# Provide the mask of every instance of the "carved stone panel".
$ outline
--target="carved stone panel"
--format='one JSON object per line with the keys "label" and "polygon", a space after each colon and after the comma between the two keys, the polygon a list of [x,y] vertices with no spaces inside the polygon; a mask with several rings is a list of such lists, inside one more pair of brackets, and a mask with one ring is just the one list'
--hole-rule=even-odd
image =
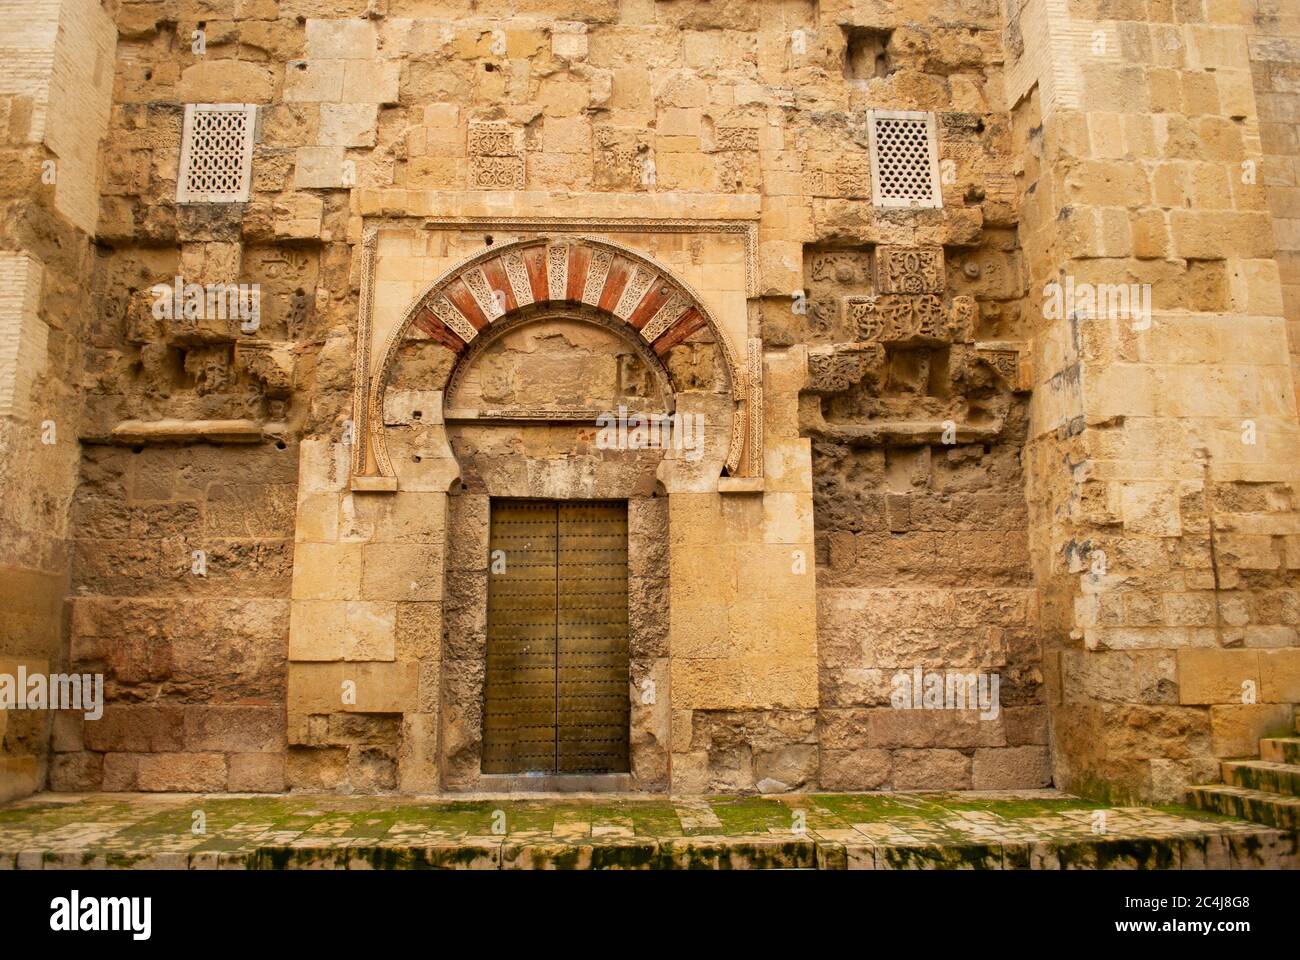
{"label": "carved stone panel", "polygon": [[864,157],[845,155],[825,167],[806,170],[804,176],[804,187],[809,196],[857,199],[863,199],[871,197],[871,183],[869,161]]}
{"label": "carved stone panel", "polygon": [[447,327],[468,344],[477,336],[477,330],[446,297],[437,296],[427,305],[429,310]]}
{"label": "carved stone panel", "polygon": [[546,262],[547,276],[547,285],[550,299],[558,301],[565,299],[568,277],[569,247],[563,243],[547,247],[547,258]]}
{"label": "carved stone panel", "polygon": [[652,342],[665,332],[678,320],[685,314],[690,307],[690,301],[685,295],[676,291],[659,309],[640,331],[643,338],[648,342]]}
{"label": "carved stone panel", "polygon": [[1012,349],[982,349],[976,351],[977,358],[991,368],[1006,384],[1014,389],[1019,388],[1019,351]]}
{"label": "carved stone panel", "polygon": [[805,299],[797,303],[790,320],[792,339],[815,343],[833,343],[857,340],[856,333],[846,318],[843,301],[846,296],[862,296],[871,291],[871,260],[868,251],[861,247],[822,247],[805,249],[804,264]]}
{"label": "carved stone panel", "polygon": [[471,158],[471,185],[476,188],[491,189],[523,189],[525,185],[524,157],[500,157],[476,156]]}
{"label": "carved stone panel", "polygon": [[916,248],[882,245],[876,249],[876,279],[878,292],[888,294],[941,294],[945,287],[943,252],[941,247],[928,247]]}
{"label": "carved stone panel", "polygon": [[747,342],[747,377],[748,395],[745,407],[747,424],[748,475],[754,477],[762,477],[764,472],[764,408],[763,357],[762,339],[758,338],[750,338]]}
{"label": "carved stone panel", "polygon": [[895,294],[883,294],[875,296],[848,298],[846,305],[850,321],[857,331],[859,340],[869,342],[892,342],[909,341],[940,342],[952,340],[952,333],[942,299],[933,295],[910,296]]}
{"label": "carved stone panel", "polygon": [[476,268],[465,272],[463,278],[475,301],[489,321],[496,319],[504,313],[504,305],[491,287],[482,269]]}
{"label": "carved stone panel", "polygon": [[717,127],[714,132],[713,144],[716,150],[721,151],[758,150],[758,129],[745,127]]}
{"label": "carved stone panel", "polygon": [[969,296],[957,296],[952,299],[949,309],[948,326],[954,342],[968,342],[974,338],[979,315],[979,310],[976,300]]}
{"label": "carved stone panel", "polygon": [[885,362],[885,350],[878,344],[870,344],[859,347],[843,348],[828,352],[810,354],[808,359],[809,377],[807,388],[809,392],[825,394],[841,393],[861,382],[870,371],[879,370]]}
{"label": "carved stone panel", "polygon": [[809,280],[816,282],[832,283],[847,286],[863,286],[871,284],[871,274],[870,261],[867,255],[861,252],[849,250],[822,251],[813,255],[809,267]]}
{"label": "carved stone panel", "polygon": [[471,156],[484,157],[514,157],[520,154],[519,136],[515,128],[508,123],[479,121],[469,123],[468,151]]}
{"label": "carved stone panel", "polygon": [[592,252],[585,281],[583,286],[582,301],[590,305],[598,305],[614,256],[611,250],[600,248]]}
{"label": "carved stone panel", "polygon": [[314,248],[248,246],[244,250],[242,278],[260,286],[260,313],[259,336],[294,340],[307,335],[311,320],[319,269],[319,252]]}
{"label": "carved stone panel", "polygon": [[597,189],[627,191],[646,189],[649,184],[650,157],[648,135],[642,130],[598,125],[593,129],[597,148],[597,161],[594,173],[594,183]]}

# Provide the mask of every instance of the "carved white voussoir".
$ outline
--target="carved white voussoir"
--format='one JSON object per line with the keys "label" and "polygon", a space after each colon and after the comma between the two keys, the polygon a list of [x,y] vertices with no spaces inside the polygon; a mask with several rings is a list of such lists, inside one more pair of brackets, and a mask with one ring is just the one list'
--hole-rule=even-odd
{"label": "carved white voussoir", "polygon": [[465,272],[462,278],[480,309],[490,322],[505,314],[504,292],[498,292],[493,289],[481,268],[476,267]]}
{"label": "carved white voussoir", "polygon": [[657,276],[655,272],[639,265],[625,287],[614,309],[615,315],[624,320],[628,320],[655,280]]}
{"label": "carved white voussoir", "polygon": [[430,311],[446,326],[467,343],[471,342],[477,335],[477,330],[446,297],[438,296],[428,304]]}
{"label": "carved white voussoir", "polygon": [[505,272],[516,302],[520,307],[529,305],[534,302],[531,285],[526,265],[521,253],[517,251],[511,251],[503,257]]}
{"label": "carved white voussoir", "polygon": [[569,249],[568,244],[562,244],[547,247],[547,278],[549,299],[556,301],[564,300],[567,288]]}
{"label": "carved white voussoir", "polygon": [[603,248],[595,248],[592,254],[582,295],[582,302],[593,306],[598,305],[613,259],[613,251]]}
{"label": "carved white voussoir", "polygon": [[679,320],[690,309],[691,301],[682,293],[678,291],[673,293],[641,330],[641,335],[647,343],[652,343],[661,336]]}

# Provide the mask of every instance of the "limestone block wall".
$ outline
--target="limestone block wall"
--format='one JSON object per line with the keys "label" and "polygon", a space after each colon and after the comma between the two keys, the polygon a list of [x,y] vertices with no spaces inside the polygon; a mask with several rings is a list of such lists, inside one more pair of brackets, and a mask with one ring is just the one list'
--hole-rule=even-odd
{"label": "limestone block wall", "polygon": [[285,649],[289,636],[289,593],[294,561],[295,504],[298,488],[298,445],[219,446],[141,443],[86,446],[71,517],[72,586],[69,660],[79,671],[104,673],[107,704],[102,719],[87,722],[61,714],[54,738],[55,761],[49,784],[55,789],[238,791],[277,791],[285,785]]}
{"label": "limestone block wall", "polygon": [[[15,347],[0,355],[0,405],[18,497],[6,498],[5,549],[18,597],[43,597],[0,655],[59,659],[57,597],[73,596],[68,662],[106,672],[111,705],[94,728],[59,722],[49,783],[61,788],[433,790],[473,788],[486,497],[591,491],[574,463],[595,464],[589,436],[524,432],[491,440],[441,422],[437,381],[451,361],[421,342],[403,343],[385,420],[396,478],[355,444],[381,347],[419,291],[459,258],[524,237],[596,235],[655,256],[708,303],[748,379],[730,404],[758,405],[748,377],[762,384],[762,425],[732,477],[674,468],[621,488],[634,503],[634,605],[641,627],[632,679],[655,679],[661,698],[633,709],[634,764],[642,784],[693,790],[1060,786],[1168,798],[1279,721],[1296,699],[1296,399],[1285,320],[1291,316],[1289,13],[1199,1],[1134,8],[1072,2],[640,0],[389,1],[121,4],[115,55],[96,5],[27,3],[6,88],[10,216],[0,230],[0,308]],[[257,108],[247,203],[176,203],[184,106],[236,102]],[[908,210],[873,207],[866,109],[924,110],[935,114],[943,207]],[[913,668],[998,674],[998,717],[894,709],[892,676]],[[155,315],[151,287],[175,282],[258,284],[261,324]],[[1045,284],[1150,284],[1151,318],[1045,309]],[[41,185],[40,158],[80,172],[103,121],[65,104],[113,86],[92,210],[85,175]],[[86,382],[85,410],[48,450],[30,429]],[[693,339],[664,362],[689,384],[711,383],[708,338]],[[45,735],[10,715],[6,751],[36,758]],[[706,386],[693,398],[721,430],[726,405]],[[77,431],[85,452],[69,530],[63,519],[75,474]],[[34,758],[20,760],[26,788],[46,780]],[[75,539],[70,586],[63,541]]]}
{"label": "limestone block wall", "polygon": [[[441,785],[437,749],[446,518],[446,478],[439,484],[411,484],[398,498],[351,492],[351,460],[345,445],[307,439],[302,445],[288,656],[288,740],[291,748],[288,784],[296,788],[333,789],[343,784],[361,791],[435,792]],[[399,770],[399,749],[406,750]]]}
{"label": "limestone block wall", "polygon": [[812,555],[812,508],[810,490],[798,484],[798,475],[811,479],[807,452],[795,449],[783,490],[766,490],[760,495],[744,496],[702,491],[671,491],[668,498],[670,626],[668,644],[672,705],[672,788],[680,792],[753,791],[773,792],[815,785],[818,773],[816,710],[817,645]]}
{"label": "limestone block wall", "polygon": [[1261,178],[1273,218],[1279,276],[1282,286],[1283,314],[1287,320],[1293,370],[1300,384],[1300,213],[1300,13],[1293,5],[1275,0],[1258,0],[1248,8],[1252,14],[1248,32],[1250,62],[1260,124]]}
{"label": "limestone block wall", "polygon": [[[1142,10],[1033,1],[1012,6],[1007,31],[1016,144],[1024,162],[1022,239],[1027,267],[1035,378],[1026,450],[1033,565],[1040,589],[1056,783],[1065,788],[1115,796],[1177,799],[1187,784],[1216,777],[1216,758],[1254,753],[1256,738],[1285,725],[1296,701],[1295,531],[1298,438],[1294,390],[1267,186],[1251,172],[1265,168],[1249,45],[1254,13],[1237,5],[1185,4]],[[1099,302],[1052,300],[1066,288],[1104,294]]]}
{"label": "limestone block wall", "polygon": [[[851,767],[891,750],[911,750],[912,783],[972,784],[977,749],[998,760],[993,784],[1038,785],[1044,765],[1032,603],[1028,603],[1013,448],[1021,428],[1016,218],[996,5],[706,2],[505,2],[478,8],[414,0],[380,10],[349,0],[319,11],[288,0],[213,11],[181,2],[120,7],[112,112],[104,153],[90,395],[82,433],[93,445],[83,480],[73,650],[89,664],[123,659],[136,642],[111,626],[145,616],[158,646],[181,651],[237,601],[246,609],[200,663],[111,664],[113,726],[61,742],[79,772],[61,783],[247,789],[294,787],[431,790],[436,759],[458,756],[470,706],[447,692],[473,671],[472,644],[448,642],[451,585],[479,576],[481,558],[436,528],[457,529],[457,508],[444,505],[453,466],[396,410],[395,433],[409,435],[405,493],[351,488],[342,468],[357,419],[357,385],[380,354],[359,358],[357,330],[367,309],[377,335],[450,262],[488,244],[546,232],[604,235],[660,258],[708,299],[735,353],[763,374],[763,457],[745,461],[730,490],[686,476],[666,479],[669,504],[647,529],[668,530],[668,582],[663,624],[680,648],[644,661],[671,689],[671,716],[651,711],[633,733],[671,754],[671,776],[689,789],[779,789],[820,783],[828,756],[852,772],[824,779],[848,787],[893,782]],[[922,420],[930,426],[851,449],[889,468],[868,482],[874,494],[894,494],[891,531],[862,541],[863,561],[836,575],[850,600],[832,633],[821,633],[812,587],[831,559],[814,545],[816,460],[830,477],[843,459],[817,456],[798,399],[816,350],[857,341],[805,328],[789,308],[796,290],[837,308],[873,285],[833,290],[811,275],[817,256],[838,252],[871,264],[881,246],[941,253],[942,306],[961,336],[899,351],[888,376],[862,371],[863,395],[830,400],[820,419],[835,429]],[[816,720],[827,688],[845,709],[880,707],[877,694],[844,686],[856,671],[895,666],[854,651],[830,661],[817,652],[868,599],[883,606],[882,636],[896,631],[895,589],[934,599],[929,638],[945,634],[946,610],[968,574],[976,609],[995,611],[985,641],[947,652],[925,641],[925,663],[1004,668],[1023,731],[990,735],[873,731]],[[934,110],[944,168],[943,210],[884,212],[871,207],[865,108]],[[184,105],[235,102],[257,107],[249,200],[235,205],[175,203]],[[148,291],[177,278],[194,283],[255,282],[262,288],[262,326],[251,335],[226,322],[158,320]],[[283,731],[287,749],[237,733],[207,738],[204,710]],[[938,548],[956,526],[969,533],[951,567],[917,574],[911,558]],[[354,663],[376,699],[325,711]],[[419,391],[440,368],[413,355],[401,389]],[[951,458],[938,429],[952,415],[962,450]],[[416,588],[378,581],[416,563]],[[183,562],[198,550],[209,560],[201,583]],[[258,504],[251,518],[225,509],[232,495]],[[648,761],[646,783],[668,776],[668,759]],[[296,521],[292,547],[283,516],[291,492]],[[898,495],[919,497],[905,529]],[[366,235],[379,244],[367,267]]]}
{"label": "limestone block wall", "polygon": [[[93,318],[84,297],[93,268],[98,148],[107,121],[115,32],[110,18],[94,0],[6,4],[0,8],[7,25],[0,43],[0,199],[0,446],[0,612],[0,671],[13,676],[21,666],[36,674],[62,670],[67,665],[65,599],[69,582],[69,506],[77,475],[79,418],[85,342]],[[0,800],[20,796],[42,787],[59,761],[49,758],[53,713],[30,709],[0,711]]]}
{"label": "limestone block wall", "polygon": [[[808,140],[846,166],[855,154],[853,141],[842,136],[868,106],[936,111],[943,205],[939,210],[883,211],[845,197],[813,195],[786,205],[781,239],[803,241],[790,282],[807,294],[806,311],[793,310],[788,296],[764,299],[761,327],[769,345],[805,344],[807,373],[797,414],[799,433],[811,442],[818,583],[820,783],[830,789],[1038,787],[1050,782],[1046,707],[1039,653],[1038,604],[1028,553],[1028,523],[1020,455],[1027,425],[1020,305],[1023,283],[1009,115],[1004,97],[1003,54],[997,7],[943,4],[823,6],[820,21],[847,24],[839,37],[818,33],[829,65],[856,39],[874,34],[879,48],[873,71],[823,90],[823,100],[805,118]],[[913,672],[997,675],[1001,708],[990,717],[964,705],[930,711],[895,706],[895,677]],[[911,328],[907,316],[926,317]]]}

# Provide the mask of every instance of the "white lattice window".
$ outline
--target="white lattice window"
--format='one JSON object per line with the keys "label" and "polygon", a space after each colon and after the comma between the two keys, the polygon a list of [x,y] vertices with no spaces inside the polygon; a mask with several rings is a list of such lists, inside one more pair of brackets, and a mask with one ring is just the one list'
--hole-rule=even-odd
{"label": "white lattice window", "polygon": [[186,104],[177,187],[177,203],[218,203],[247,201],[249,197],[256,105],[250,104]]}
{"label": "white lattice window", "polygon": [[874,205],[882,207],[935,208],[942,206],[936,125],[934,114],[928,112],[871,110],[867,116],[873,200]]}

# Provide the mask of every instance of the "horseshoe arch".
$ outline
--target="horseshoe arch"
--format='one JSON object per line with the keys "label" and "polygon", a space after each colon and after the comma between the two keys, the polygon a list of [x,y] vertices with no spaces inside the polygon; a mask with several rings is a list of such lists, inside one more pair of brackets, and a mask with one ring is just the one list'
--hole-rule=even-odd
{"label": "horseshoe arch", "polygon": [[450,268],[414,298],[385,342],[382,359],[371,378],[365,415],[367,432],[379,477],[396,478],[387,448],[383,411],[385,396],[402,343],[413,326],[455,353],[457,358],[440,389],[446,390],[476,339],[501,321],[556,307],[575,307],[599,312],[609,324],[619,324],[662,359],[673,348],[704,328],[710,331],[717,346],[733,408],[726,467],[729,474],[737,474],[746,434],[743,378],[731,343],[711,312],[691,286],[649,256],[607,240],[589,237],[537,237],[486,248]]}

